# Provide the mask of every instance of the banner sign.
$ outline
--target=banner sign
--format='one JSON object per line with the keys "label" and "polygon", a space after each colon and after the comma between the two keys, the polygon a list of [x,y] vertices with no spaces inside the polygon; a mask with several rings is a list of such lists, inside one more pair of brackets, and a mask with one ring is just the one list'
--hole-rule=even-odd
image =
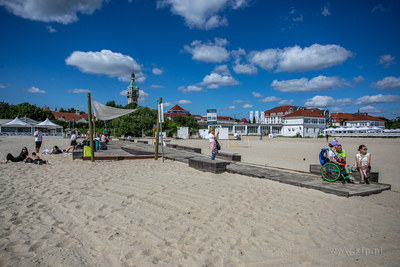
{"label": "banner sign", "polygon": [[217,124],[217,110],[215,109],[207,109],[207,124]]}
{"label": "banner sign", "polygon": [[261,112],[261,124],[264,124],[265,122],[265,114],[262,110]]}
{"label": "banner sign", "polygon": [[250,111],[250,114],[249,123],[253,123],[253,111]]}
{"label": "banner sign", "polygon": [[158,105],[159,113],[160,117],[159,118],[159,122],[162,123],[164,122],[164,118],[163,113],[164,115],[163,108],[163,103],[159,104]]}
{"label": "banner sign", "polygon": [[255,121],[258,125],[259,121],[259,111],[255,111]]}

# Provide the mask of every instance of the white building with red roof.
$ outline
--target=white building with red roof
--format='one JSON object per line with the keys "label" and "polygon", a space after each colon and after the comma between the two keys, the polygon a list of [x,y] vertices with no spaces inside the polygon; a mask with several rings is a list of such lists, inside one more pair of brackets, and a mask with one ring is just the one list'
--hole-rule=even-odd
{"label": "white building with red roof", "polygon": [[376,127],[380,128],[385,129],[385,120],[381,119],[382,118],[375,117],[368,115],[365,114],[358,116],[347,120],[347,121],[344,122],[346,127]]}
{"label": "white building with red roof", "polygon": [[184,110],[183,108],[178,105],[175,105],[169,110],[165,112],[164,111],[165,116],[171,120],[172,120],[172,118],[178,117],[180,116],[187,117],[191,116],[190,112],[188,110]]}
{"label": "white building with red roof", "polygon": [[296,111],[288,114],[282,117],[282,136],[295,136],[299,134],[303,137],[317,137],[324,134],[324,130],[326,127],[326,117],[320,114],[319,110],[313,110],[315,109],[309,110],[300,109]]}

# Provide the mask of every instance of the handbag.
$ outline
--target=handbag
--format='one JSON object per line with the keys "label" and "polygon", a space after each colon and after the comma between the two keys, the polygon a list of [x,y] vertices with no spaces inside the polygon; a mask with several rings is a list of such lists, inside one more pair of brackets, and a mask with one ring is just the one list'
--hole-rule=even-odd
{"label": "handbag", "polygon": [[218,151],[221,150],[221,147],[218,141],[216,139],[216,147]]}

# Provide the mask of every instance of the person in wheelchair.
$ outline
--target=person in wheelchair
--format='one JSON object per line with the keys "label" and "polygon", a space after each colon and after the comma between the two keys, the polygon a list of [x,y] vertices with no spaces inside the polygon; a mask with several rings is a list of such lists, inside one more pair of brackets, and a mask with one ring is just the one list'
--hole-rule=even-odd
{"label": "person in wheelchair", "polygon": [[343,148],[342,150],[342,145],[337,143],[335,150],[335,152],[337,156],[339,164],[344,167],[346,171],[349,175],[349,179],[355,181],[355,179],[352,175],[351,169],[349,165],[347,164],[346,163],[346,152]]}
{"label": "person in wheelchair", "polygon": [[[349,173],[345,166],[347,165],[344,163],[339,162],[339,160],[338,156],[335,151],[336,151],[337,147],[340,146],[342,146],[335,141],[332,141],[329,145],[330,149],[328,153],[328,157],[330,161],[330,162],[334,163],[340,167],[338,168],[341,168],[345,170],[346,174],[349,174]],[[348,182],[350,183],[354,183],[353,180],[354,179],[350,173],[349,177]],[[352,177],[353,179],[350,179],[350,175]]]}

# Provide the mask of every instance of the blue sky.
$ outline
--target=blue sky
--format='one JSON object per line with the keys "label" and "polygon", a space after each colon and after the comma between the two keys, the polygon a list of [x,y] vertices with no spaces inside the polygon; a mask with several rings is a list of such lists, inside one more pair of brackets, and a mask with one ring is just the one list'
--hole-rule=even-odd
{"label": "blue sky", "polygon": [[348,112],[362,111],[374,116],[384,116],[391,119],[400,116],[400,36],[398,32],[400,24],[400,1],[311,1],[213,0],[56,0],[0,0],[0,101],[16,104],[23,102],[54,108],[78,107],[87,112],[86,92],[91,92],[93,99],[104,104],[110,100],[126,105],[124,94],[129,83],[131,71],[135,72],[140,93],[140,105],[157,108],[153,103],[162,97],[167,109],[177,104],[194,114],[205,115],[207,109],[218,109],[218,114],[239,118],[248,117],[249,111],[263,111],[286,104]]}

